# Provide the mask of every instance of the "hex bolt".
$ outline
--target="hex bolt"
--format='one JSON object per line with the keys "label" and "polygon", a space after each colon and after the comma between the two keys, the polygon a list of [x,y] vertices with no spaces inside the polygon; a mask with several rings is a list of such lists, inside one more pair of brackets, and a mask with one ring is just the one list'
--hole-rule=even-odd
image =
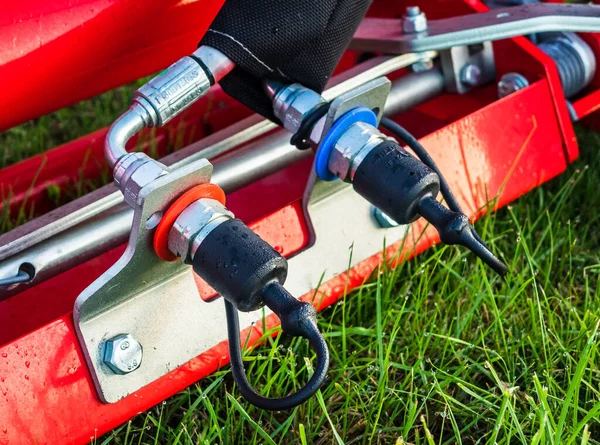
{"label": "hex bolt", "polygon": [[528,86],[529,86],[529,81],[522,75],[518,73],[513,72],[511,73],[507,73],[503,75],[497,85],[498,89],[498,97],[502,98],[514,93],[519,90]]}
{"label": "hex bolt", "polygon": [[141,364],[143,353],[141,344],[129,334],[120,334],[106,341],[102,344],[103,350],[103,361],[115,374],[124,375],[132,372],[139,368]]}
{"label": "hex bolt", "polygon": [[474,64],[466,64],[461,70],[460,75],[460,79],[463,84],[469,87],[473,87],[477,86],[481,83],[482,73],[481,68]]}
{"label": "hex bolt", "polygon": [[425,15],[418,6],[408,6],[406,10],[405,14],[402,19],[402,29],[404,33],[418,33],[426,31],[428,26],[427,23],[427,19]]}
{"label": "hex bolt", "polygon": [[400,225],[394,220],[375,206],[371,206],[371,211],[378,225],[382,228],[390,228],[397,227]]}

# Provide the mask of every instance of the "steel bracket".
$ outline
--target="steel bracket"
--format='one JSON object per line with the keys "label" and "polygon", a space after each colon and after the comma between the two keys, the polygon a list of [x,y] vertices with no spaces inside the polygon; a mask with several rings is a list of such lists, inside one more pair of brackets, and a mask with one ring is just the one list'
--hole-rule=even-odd
{"label": "steel bracket", "polygon": [[[74,322],[82,349],[101,400],[105,402],[115,402],[169,372],[206,349],[205,333],[213,320],[207,319],[203,305],[197,304],[201,301],[190,267],[179,261],[167,262],[160,260],[154,252],[152,245],[153,231],[161,215],[176,198],[195,185],[211,181],[212,166],[207,160],[201,159],[156,179],[141,189],[134,215],[128,246],[122,257],[109,269],[79,295],[74,305]],[[134,371],[123,375],[115,374],[103,361],[103,351],[106,341],[120,334],[129,334],[142,345],[143,355],[141,365]],[[176,330],[181,326],[186,326],[186,335],[180,335]]]}
{"label": "steel bracket", "polygon": [[446,49],[457,46],[472,45],[540,32],[560,31],[581,32],[600,32],[600,6],[546,3],[537,3],[518,6],[494,9],[490,11],[436,20],[429,20],[427,31],[419,33],[403,33],[401,19],[366,18],[360,25],[349,47],[356,50],[367,51],[375,51],[396,54]]}
{"label": "steel bracket", "polygon": [[[101,401],[108,403],[116,402],[227,339],[225,315],[221,304],[203,301],[200,296],[191,267],[180,262],[164,262],[155,255],[152,245],[153,230],[160,216],[177,197],[194,185],[211,181],[212,166],[207,160],[201,159],[158,178],[141,190],[134,218],[128,246],[122,257],[77,298],[74,310],[75,327]],[[290,259],[286,287],[296,298],[309,293],[321,283],[381,251],[386,242],[393,244],[404,236],[407,227],[381,228],[372,214],[370,205],[343,181],[325,182],[318,180],[313,170],[303,198],[306,221],[311,234],[309,247]],[[357,106],[367,106],[380,116],[390,87],[389,79],[383,77],[356,88],[340,96],[332,102],[327,121],[328,126],[345,112]],[[127,333],[142,346],[142,359],[135,370],[122,374],[115,373],[104,361],[104,348],[110,339]],[[260,310],[240,315],[241,326],[247,326],[261,318],[267,312]],[[186,332],[180,332],[183,325]]]}
{"label": "steel bracket", "polygon": [[[492,82],[496,79],[496,73],[494,56],[492,43],[488,41],[478,45],[462,46],[457,46],[440,51],[440,58],[442,71],[445,81],[445,88],[447,92],[462,94],[466,93],[474,87],[486,84]],[[463,70],[470,66],[476,66],[480,71],[480,77],[476,84],[469,84],[464,81],[463,76]]]}

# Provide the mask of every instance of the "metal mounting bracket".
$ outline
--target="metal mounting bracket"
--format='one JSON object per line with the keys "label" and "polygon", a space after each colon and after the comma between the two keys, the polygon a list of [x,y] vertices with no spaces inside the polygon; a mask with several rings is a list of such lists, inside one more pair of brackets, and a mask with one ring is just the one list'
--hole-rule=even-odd
{"label": "metal mounting bracket", "polygon": [[[129,243],[123,256],[108,270],[78,296],[74,309],[74,322],[83,351],[100,398],[105,402],[115,402],[158,378],[202,352],[207,346],[203,339],[205,331],[211,328],[211,320],[205,318],[204,307],[195,303],[201,301],[190,267],[180,262],[164,262],[157,257],[152,246],[153,229],[158,222],[159,217],[178,196],[195,185],[211,181],[212,165],[203,159],[162,176],[142,188],[134,215]],[[135,371],[122,375],[114,373],[103,361],[103,349],[106,341],[121,334],[129,334],[142,345],[143,355],[141,365]],[[177,335],[177,326],[186,326],[186,336]]]}
{"label": "metal mounting bracket", "polygon": [[[100,399],[107,403],[116,402],[227,339],[225,312],[220,302],[206,302],[200,297],[191,267],[180,262],[164,262],[155,255],[152,246],[153,229],[160,215],[176,197],[196,184],[209,182],[212,171],[211,163],[202,159],[158,178],[141,190],[139,204],[135,211],[129,244],[123,256],[77,298],[74,310],[74,320],[80,342]],[[390,245],[405,237],[406,227],[382,228],[372,214],[370,204],[352,190],[351,186],[341,181],[325,182],[319,180],[313,170],[304,195],[305,216],[311,235],[309,247],[289,259],[289,273],[285,286],[296,298],[305,295],[327,280],[381,251],[385,244]],[[348,110],[359,105],[382,109],[389,90],[389,80],[382,78],[345,94],[333,101],[330,109],[332,122]],[[136,369],[126,373],[117,373],[103,359],[109,340],[126,335],[140,344],[142,355]],[[260,311],[239,314],[241,326],[248,326],[262,317],[266,312]]]}
{"label": "metal mounting bracket", "polygon": [[486,12],[478,13],[444,19],[428,21],[427,31],[419,33],[403,33],[401,19],[366,18],[360,25],[350,45],[351,49],[366,51],[376,51],[394,54],[446,49],[456,46],[471,45],[540,32],[560,31],[581,32],[600,32],[600,6],[545,3],[537,3],[496,9]]}

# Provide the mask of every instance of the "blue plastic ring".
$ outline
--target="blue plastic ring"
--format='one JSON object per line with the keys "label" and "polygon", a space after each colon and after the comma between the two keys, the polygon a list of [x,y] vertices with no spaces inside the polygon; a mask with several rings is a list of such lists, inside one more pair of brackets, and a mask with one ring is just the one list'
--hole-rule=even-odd
{"label": "blue plastic ring", "polygon": [[315,160],[315,169],[319,178],[326,181],[334,181],[337,177],[328,169],[328,162],[331,151],[337,141],[348,128],[355,123],[362,122],[369,124],[375,127],[377,126],[377,119],[375,113],[366,107],[358,107],[349,111],[339,118],[324,137],[319,146]]}

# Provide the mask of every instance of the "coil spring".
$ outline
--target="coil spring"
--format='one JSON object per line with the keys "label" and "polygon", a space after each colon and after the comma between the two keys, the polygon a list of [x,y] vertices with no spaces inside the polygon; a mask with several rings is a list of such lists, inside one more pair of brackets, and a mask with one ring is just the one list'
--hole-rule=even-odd
{"label": "coil spring", "polygon": [[555,61],[559,74],[565,95],[568,99],[582,90],[589,82],[593,76],[595,69],[595,61],[592,53],[587,44],[578,38],[579,41],[575,42],[569,38],[564,34],[542,42],[537,46]]}

